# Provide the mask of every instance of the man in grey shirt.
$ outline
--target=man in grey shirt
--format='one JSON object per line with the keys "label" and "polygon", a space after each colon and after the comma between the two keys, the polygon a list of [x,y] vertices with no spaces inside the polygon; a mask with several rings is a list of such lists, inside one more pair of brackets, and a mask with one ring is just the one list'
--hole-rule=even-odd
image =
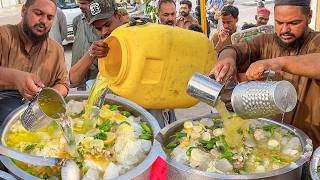
{"label": "man in grey shirt", "polygon": [[62,10],[58,7],[57,6],[56,16],[53,24],[51,29],[49,33],[49,36],[56,41],[57,41],[61,46],[63,41],[67,36],[67,22],[66,17]]}
{"label": "man in grey shirt", "polygon": [[[88,50],[93,42],[100,40],[101,38],[97,31],[93,26],[89,24],[85,14],[85,11],[89,8],[89,4],[93,1],[91,0],[78,0],[82,14],[81,14],[74,18],[73,22],[74,40],[74,41],[72,49],[72,61],[71,66],[74,66],[84,55]],[[85,82],[88,80],[97,78],[96,77],[98,72],[98,61],[94,60],[90,66],[84,78],[79,82],[80,81],[75,82],[74,78],[70,78],[71,85],[74,87],[78,87],[78,90],[86,90],[86,86]],[[71,69],[69,73],[73,73],[71,71],[74,69]]]}

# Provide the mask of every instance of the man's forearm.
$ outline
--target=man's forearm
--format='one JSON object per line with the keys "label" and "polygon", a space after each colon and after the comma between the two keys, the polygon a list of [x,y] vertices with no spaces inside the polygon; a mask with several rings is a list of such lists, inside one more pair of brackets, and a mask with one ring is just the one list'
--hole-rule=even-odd
{"label": "man's forearm", "polygon": [[290,56],[280,57],[276,59],[280,62],[280,63],[282,67],[281,71],[289,72],[289,73],[307,77],[315,79],[320,80],[320,61],[319,56],[320,58],[320,53],[314,53],[312,54],[303,55],[297,56]]}
{"label": "man's forearm", "polygon": [[84,79],[86,74],[88,71],[94,60],[92,60],[88,53],[84,53],[86,54],[80,59],[78,63],[71,67],[69,76],[71,84],[75,84],[80,82]]}
{"label": "man's forearm", "polygon": [[237,53],[236,52],[233,48],[227,48],[223,50],[219,53],[218,58],[219,59],[227,59],[225,58],[231,59],[229,58],[234,59],[234,63],[236,64]]}
{"label": "man's forearm", "polygon": [[7,86],[15,86],[15,85],[14,81],[15,83],[14,77],[15,79],[15,73],[17,70],[9,68],[1,67],[0,68],[0,87]]}

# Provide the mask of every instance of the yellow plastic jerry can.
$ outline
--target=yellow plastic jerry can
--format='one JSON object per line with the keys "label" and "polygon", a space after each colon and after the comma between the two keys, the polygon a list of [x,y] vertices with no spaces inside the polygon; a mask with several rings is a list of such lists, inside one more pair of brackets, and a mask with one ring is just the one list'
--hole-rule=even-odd
{"label": "yellow plastic jerry can", "polygon": [[105,41],[109,47],[108,55],[104,58],[99,59],[99,73],[106,78],[107,86],[117,95],[130,99],[145,108],[150,109],[177,108],[186,108],[195,105],[198,101],[187,94],[186,91],[187,84],[193,73],[197,72],[204,74],[208,74],[215,64],[217,56],[215,50],[206,36],[201,33],[170,26],[149,23],[144,25],[134,26],[123,25],[112,32],[112,33]]}

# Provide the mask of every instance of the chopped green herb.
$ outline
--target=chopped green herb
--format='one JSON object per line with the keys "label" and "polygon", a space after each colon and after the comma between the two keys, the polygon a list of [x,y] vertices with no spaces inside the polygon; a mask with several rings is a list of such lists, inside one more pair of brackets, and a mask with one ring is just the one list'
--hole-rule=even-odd
{"label": "chopped green herb", "polygon": [[179,144],[177,142],[173,141],[174,142],[170,142],[166,147],[166,149],[170,149],[169,150],[176,148]]}
{"label": "chopped green herb", "polygon": [[186,155],[190,157],[191,155],[191,153],[194,147],[189,147],[187,151],[186,150]]}
{"label": "chopped green herb", "polygon": [[79,157],[78,155],[75,159],[75,161],[79,168],[82,168],[83,164],[84,158],[81,154]]}
{"label": "chopped green herb", "polygon": [[27,145],[24,149],[24,151],[30,151],[34,149],[37,145],[38,144],[29,144],[31,145]]}
{"label": "chopped green herb", "polygon": [[16,159],[11,159],[11,160],[15,165],[16,163]]}
{"label": "chopped green herb", "polygon": [[271,158],[273,162],[277,162],[280,163],[281,161],[280,157],[276,156],[272,156]]}
{"label": "chopped green herb", "polygon": [[232,157],[233,157],[234,154],[229,150],[227,150],[223,155],[222,157],[228,159]]}
{"label": "chopped green herb", "polygon": [[42,178],[45,180],[46,180],[50,177],[49,176],[47,172],[45,173],[44,173]]}
{"label": "chopped green herb", "polygon": [[187,133],[181,132],[177,132],[175,135],[175,137],[179,139],[180,138],[188,136],[187,135]]}
{"label": "chopped green herb", "polygon": [[109,144],[104,144],[104,149],[107,149],[111,147],[111,145]]}
{"label": "chopped green herb", "polygon": [[106,132],[108,132],[110,129],[110,121],[106,120],[108,121],[104,121],[101,125],[100,124],[98,128],[103,131]]}
{"label": "chopped green herb", "polygon": [[121,125],[122,124],[126,124],[130,126],[132,125],[130,123],[126,121],[123,121],[119,124]]}
{"label": "chopped green herb", "polygon": [[110,105],[109,109],[112,111],[114,111],[119,110],[117,109],[122,106],[117,105]]}
{"label": "chopped green herb", "polygon": [[144,122],[140,124],[141,128],[150,134],[152,134],[152,130],[151,129],[147,124],[147,123]]}
{"label": "chopped green herb", "polygon": [[224,127],[224,123],[223,120],[214,120],[213,123],[214,121],[213,129],[223,128]]}
{"label": "chopped green herb", "polygon": [[122,115],[127,117],[131,116],[131,113],[127,111],[121,111],[120,114],[122,114]]}
{"label": "chopped green herb", "polygon": [[154,137],[153,136],[149,134],[140,134],[139,137],[139,139],[150,140]]}
{"label": "chopped green herb", "polygon": [[95,139],[106,140],[107,139],[107,135],[105,133],[101,132],[94,136]]}
{"label": "chopped green herb", "polygon": [[265,131],[266,131],[270,132],[273,136],[274,133],[274,130],[280,127],[279,125],[273,124],[267,124],[269,125],[265,125],[261,128]]}
{"label": "chopped green herb", "polygon": [[250,134],[254,134],[255,128],[251,126],[250,126],[248,130],[249,135]]}

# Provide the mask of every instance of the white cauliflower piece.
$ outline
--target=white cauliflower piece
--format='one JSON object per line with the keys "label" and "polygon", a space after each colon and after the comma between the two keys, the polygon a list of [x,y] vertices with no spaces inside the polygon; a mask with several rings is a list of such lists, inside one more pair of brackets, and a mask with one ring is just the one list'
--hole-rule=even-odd
{"label": "white cauliflower piece", "polygon": [[87,172],[82,179],[83,180],[98,180],[99,178],[99,172],[98,170],[93,168],[89,168]]}
{"label": "white cauliflower piece", "polygon": [[73,100],[71,100],[67,103],[66,107],[67,111],[67,114],[76,115],[74,114],[79,114],[83,111],[84,107],[84,103],[82,102],[77,101]]}
{"label": "white cauliflower piece", "polygon": [[217,169],[223,172],[232,172],[233,168],[232,164],[226,159],[222,159],[217,161],[216,160],[215,166]]}
{"label": "white cauliflower piece", "polygon": [[145,157],[144,151],[143,150],[140,144],[135,141],[123,136],[121,136],[117,138],[114,146],[116,154],[117,155],[116,158],[119,163],[129,165],[133,165],[137,163],[143,158]]}
{"label": "white cauliflower piece", "polygon": [[150,140],[148,140],[138,139],[137,141],[140,145],[142,149],[145,153],[148,153],[150,151],[152,144]]}
{"label": "white cauliflower piece", "polygon": [[106,180],[118,177],[120,174],[121,167],[118,166],[111,162],[110,162],[106,169],[105,170],[103,178],[103,180]]}
{"label": "white cauliflower piece", "polygon": [[172,156],[174,160],[180,163],[181,163],[185,164],[189,159],[189,158],[186,154],[187,148],[182,148],[179,146],[176,147],[176,149],[175,147],[171,153],[171,158]]}

